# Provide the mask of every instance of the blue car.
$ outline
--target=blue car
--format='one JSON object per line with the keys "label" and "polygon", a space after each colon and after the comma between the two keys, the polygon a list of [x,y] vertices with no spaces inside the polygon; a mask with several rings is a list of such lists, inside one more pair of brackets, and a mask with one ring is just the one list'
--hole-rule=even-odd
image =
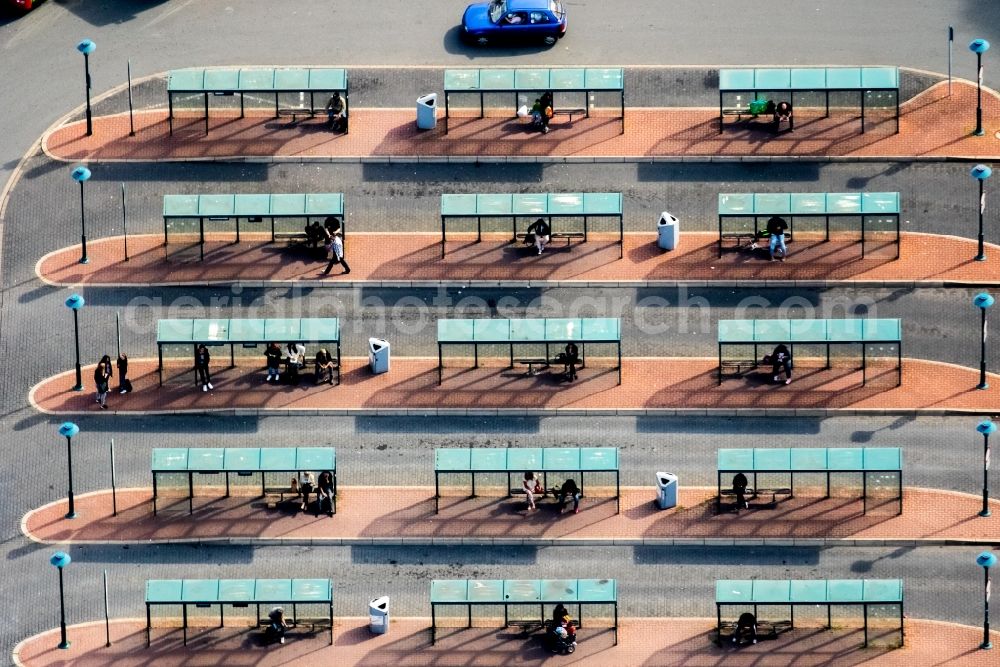
{"label": "blue car", "polygon": [[482,47],[495,42],[522,40],[540,41],[547,45],[552,45],[565,34],[567,27],[566,12],[560,0],[493,0],[489,2],[472,4],[466,8],[462,21],[464,38]]}

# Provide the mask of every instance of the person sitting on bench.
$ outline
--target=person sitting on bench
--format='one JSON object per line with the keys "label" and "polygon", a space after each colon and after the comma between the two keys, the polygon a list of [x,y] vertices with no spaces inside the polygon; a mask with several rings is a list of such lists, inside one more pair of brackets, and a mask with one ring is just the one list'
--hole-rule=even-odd
{"label": "person sitting on bench", "polygon": [[320,384],[325,377],[327,384],[333,384],[333,373],[335,365],[329,352],[325,349],[320,349],[317,353],[315,359],[315,383]]}
{"label": "person sitting on bench", "polygon": [[792,111],[792,107],[790,103],[786,101],[780,101],[775,107],[773,113],[773,120],[774,130],[777,131],[780,127],[780,123],[783,121],[791,123]]}
{"label": "person sitting on bench", "polygon": [[345,130],[347,121],[346,118],[344,102],[339,92],[334,91],[332,94],[325,108],[328,117],[327,126],[331,131],[341,132]]}
{"label": "person sitting on bench", "polygon": [[316,488],[316,516],[318,517],[325,504],[327,513],[329,517],[333,516],[334,499],[333,476],[332,472],[328,471],[324,471],[320,474]]}
{"label": "person sitting on bench", "polygon": [[527,498],[529,510],[536,510],[535,496],[544,496],[545,492],[540,480],[536,478],[536,473],[529,471],[524,473],[524,477],[522,483],[522,488]]}
{"label": "person sitting on bench", "polygon": [[305,359],[305,346],[300,343],[293,343],[289,342],[286,348],[287,357],[286,362],[286,370],[289,381],[294,382],[298,382],[299,372],[304,365]]}
{"label": "person sitting on bench", "polygon": [[275,607],[268,615],[269,623],[265,629],[265,637],[270,641],[278,640],[280,644],[285,644],[285,632],[288,627],[287,621],[285,620],[283,608],[279,607]]}
{"label": "person sitting on bench", "polygon": [[541,255],[545,247],[551,241],[551,229],[547,221],[542,218],[538,218],[535,222],[530,225],[526,231],[525,243],[534,243],[537,250],[537,254]]}
{"label": "person sitting on bench", "polygon": [[744,636],[747,636],[753,645],[757,643],[757,628],[756,619],[753,613],[745,612],[739,618],[735,629],[732,636],[732,643],[739,645],[743,643]]}
{"label": "person sitting on bench", "polygon": [[772,216],[767,223],[767,233],[769,237],[769,250],[770,258],[772,262],[776,260],[775,254],[776,250],[780,250],[781,254],[780,261],[784,262],[787,255],[787,248],[785,242],[784,233],[787,228],[787,224],[785,220],[779,216]]}
{"label": "person sitting on bench", "polygon": [[565,351],[558,354],[555,361],[564,365],[564,374],[569,381],[573,381],[577,378],[576,365],[579,361],[579,353],[577,345],[571,342],[565,346]]}
{"label": "person sitting on bench", "polygon": [[579,503],[582,494],[574,479],[567,479],[560,488],[557,495],[559,504],[559,512],[562,513],[566,506],[567,500],[573,499],[573,509],[574,513],[579,513]]}
{"label": "person sitting on bench", "polygon": [[771,353],[770,358],[772,366],[772,375],[774,383],[778,383],[782,370],[786,377],[784,384],[789,385],[792,380],[792,376],[791,359],[789,349],[783,344],[778,344]]}
{"label": "person sitting on bench", "polygon": [[745,474],[741,472],[735,475],[732,482],[732,486],[736,497],[736,501],[737,509],[742,508],[747,510],[749,506],[746,497],[746,492],[748,485],[748,480]]}

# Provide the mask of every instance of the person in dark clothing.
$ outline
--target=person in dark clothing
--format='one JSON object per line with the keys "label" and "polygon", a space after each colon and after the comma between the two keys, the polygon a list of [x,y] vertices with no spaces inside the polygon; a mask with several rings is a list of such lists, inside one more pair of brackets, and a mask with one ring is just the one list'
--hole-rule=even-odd
{"label": "person in dark clothing", "polygon": [[771,262],[776,260],[775,253],[779,248],[781,252],[781,261],[784,261],[787,256],[787,249],[784,236],[787,225],[786,221],[782,218],[778,216],[774,216],[767,221],[767,231],[769,238],[769,250]]}
{"label": "person in dark clothing", "polygon": [[568,615],[568,611],[566,607],[562,603],[558,603],[553,612],[553,616],[552,618],[554,622],[559,623],[563,617]]}
{"label": "person in dark clothing", "polygon": [[131,382],[127,379],[128,365],[128,359],[126,353],[120,353],[116,361],[119,380],[119,393],[122,394],[128,393],[131,389]]}
{"label": "person in dark clothing", "polygon": [[780,101],[775,107],[773,111],[773,121],[774,130],[777,131],[780,127],[780,123],[783,121],[791,123],[792,111],[792,107],[790,103],[786,101]]}
{"label": "person in dark clothing", "polygon": [[566,505],[568,499],[573,499],[573,509],[574,513],[579,513],[579,502],[582,495],[574,479],[567,479],[558,491],[558,508],[560,513],[562,513]]}
{"label": "person in dark clothing", "polygon": [[330,255],[329,261],[323,275],[328,275],[331,271],[334,265],[339,264],[344,268],[343,274],[349,274],[351,270],[345,259],[342,233],[338,231],[333,234],[331,242],[328,247]]}
{"label": "person in dark clothing", "polygon": [[202,382],[203,391],[206,392],[210,389],[214,389],[211,380],[209,366],[211,357],[205,344],[199,345],[195,354],[195,368],[198,381]]}
{"label": "person in dark clothing", "polygon": [[280,367],[283,354],[280,347],[277,343],[273,342],[268,344],[265,353],[267,376],[265,381],[269,382],[273,381],[277,383],[280,379]]}
{"label": "person in dark clothing", "polygon": [[315,489],[316,495],[316,516],[318,517],[325,502],[326,503],[328,516],[333,517],[334,492],[333,485],[333,474],[329,471],[323,471],[320,475]]}
{"label": "person in dark clothing", "polygon": [[320,349],[317,353],[315,359],[315,383],[319,384],[325,380],[329,384],[333,384],[333,379],[335,364],[329,352],[325,349]]}
{"label": "person in dark clothing", "polygon": [[739,618],[735,629],[732,636],[732,643],[739,645],[743,642],[743,637],[748,636],[752,644],[757,644],[757,636],[756,619],[753,613],[745,612]]}
{"label": "person in dark clothing", "polygon": [[334,234],[342,230],[342,225],[340,219],[336,216],[328,216],[324,222],[324,227],[331,240]]}
{"label": "person in dark clothing", "polygon": [[784,384],[789,385],[792,380],[792,374],[791,359],[789,349],[783,344],[778,344],[772,352],[771,357],[773,382],[778,383],[781,372],[783,371],[786,377]]}
{"label": "person in dark clothing", "polygon": [[736,496],[736,503],[738,508],[748,509],[749,506],[746,497],[746,490],[748,486],[748,480],[745,474],[741,472],[735,475],[732,482],[732,486]]}
{"label": "person in dark clothing", "polygon": [[271,641],[278,640],[280,644],[285,644],[285,634],[288,624],[285,618],[283,609],[279,607],[275,607],[268,615],[269,623],[265,630],[265,636]]}
{"label": "person in dark clothing", "polygon": [[564,352],[557,355],[556,362],[564,364],[564,374],[569,381],[577,379],[576,364],[579,363],[579,353],[578,346],[571,342],[566,345]]}
{"label": "person in dark clothing", "polygon": [[331,131],[342,132],[346,130],[347,120],[344,101],[339,92],[334,91],[325,108],[328,117],[327,126]]}
{"label": "person in dark clothing", "polygon": [[549,243],[551,236],[551,228],[547,221],[543,218],[538,218],[535,222],[530,225],[526,231],[527,237],[525,242],[532,242],[531,238],[533,235],[533,242],[537,250],[537,254],[541,255],[545,247]]}
{"label": "person in dark clothing", "polygon": [[109,380],[111,375],[111,371],[108,367],[107,363],[102,360],[95,369],[94,374],[94,378],[96,390],[96,402],[100,405],[101,409],[107,409],[106,402],[109,389]]}

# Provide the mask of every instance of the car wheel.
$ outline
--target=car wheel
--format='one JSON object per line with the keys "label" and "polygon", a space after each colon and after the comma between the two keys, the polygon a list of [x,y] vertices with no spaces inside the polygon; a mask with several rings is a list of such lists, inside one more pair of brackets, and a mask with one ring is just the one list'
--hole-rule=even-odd
{"label": "car wheel", "polygon": [[553,35],[546,35],[543,40],[545,45],[550,46],[554,45],[557,41],[557,36]]}
{"label": "car wheel", "polygon": [[489,38],[483,35],[475,37],[475,41],[478,46],[483,47],[487,46],[489,43]]}

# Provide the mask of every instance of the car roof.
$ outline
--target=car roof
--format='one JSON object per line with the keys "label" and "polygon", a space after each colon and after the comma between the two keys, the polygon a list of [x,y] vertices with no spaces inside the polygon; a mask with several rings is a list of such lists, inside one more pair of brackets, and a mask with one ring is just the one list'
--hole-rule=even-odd
{"label": "car roof", "polygon": [[548,10],[549,6],[549,0],[507,0],[507,11],[514,11]]}

